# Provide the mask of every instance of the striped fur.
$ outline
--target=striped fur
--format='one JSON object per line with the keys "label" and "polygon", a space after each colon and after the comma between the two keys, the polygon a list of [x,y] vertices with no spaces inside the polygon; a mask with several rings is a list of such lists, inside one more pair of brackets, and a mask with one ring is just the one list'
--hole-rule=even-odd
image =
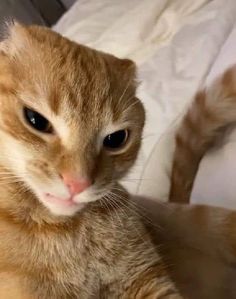
{"label": "striped fur", "polygon": [[204,155],[215,143],[218,139],[222,137],[227,129],[236,122],[236,68],[234,67],[225,72],[222,77],[218,78],[211,86],[197,93],[188,111],[184,117],[176,134],[176,147],[174,155],[171,177],[171,186],[169,198],[170,202],[189,203],[191,192],[200,161]]}
{"label": "striped fur", "polygon": [[[33,299],[89,299],[93,298],[108,299],[142,299],[181,298],[171,278],[148,229],[144,220],[135,212],[128,196],[117,183],[135,162],[140,145],[145,116],[142,104],[135,96],[135,66],[133,62],[90,49],[72,42],[48,29],[35,26],[27,27],[15,24],[10,28],[8,37],[0,45],[0,216],[0,298]],[[55,192],[59,199],[69,192],[60,175],[64,172],[90,177],[93,184],[82,201],[82,208],[77,210],[81,203],[81,196],[75,206],[65,206],[56,210],[45,203],[45,194]],[[54,128],[53,134],[43,134],[31,128],[23,116],[24,107],[29,107],[49,119]],[[129,138],[119,151],[109,151],[102,146],[105,135],[124,128],[129,131]]]}
{"label": "striped fur", "polygon": [[170,203],[166,204],[155,203],[155,218],[158,224],[162,228],[158,232],[158,237],[162,244],[162,254],[172,276],[178,287],[182,291],[184,298],[199,299],[232,299],[236,298],[236,288],[235,284],[236,266],[236,212],[221,208]]}

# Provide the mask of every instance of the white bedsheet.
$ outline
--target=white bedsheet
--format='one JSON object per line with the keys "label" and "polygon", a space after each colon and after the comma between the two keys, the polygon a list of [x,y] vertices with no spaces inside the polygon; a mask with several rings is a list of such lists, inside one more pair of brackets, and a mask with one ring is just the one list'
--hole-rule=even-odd
{"label": "white bedsheet", "polygon": [[130,174],[130,179],[125,184],[131,192],[155,198],[166,199],[168,194],[169,186],[169,173],[173,148],[174,147],[172,131],[177,120],[182,114],[194,94],[206,77],[231,31],[236,20],[236,0],[230,0],[144,0],[79,0],[62,18],[53,29],[76,41],[116,55],[120,57],[128,57],[136,61],[138,68],[138,76],[141,81],[138,91],[138,95],[143,102],[147,112],[147,120],[145,128],[143,145],[137,165]]}

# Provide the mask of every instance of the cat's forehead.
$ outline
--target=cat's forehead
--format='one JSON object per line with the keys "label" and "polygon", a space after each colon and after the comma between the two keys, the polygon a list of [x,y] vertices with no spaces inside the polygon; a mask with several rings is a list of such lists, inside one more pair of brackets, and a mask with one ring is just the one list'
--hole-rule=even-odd
{"label": "cat's forehead", "polygon": [[100,129],[102,125],[113,124],[118,120],[122,122],[122,116],[125,118],[130,98],[133,98],[135,93],[135,85],[134,81],[135,73],[135,69],[134,65],[131,61],[119,59],[114,57],[74,43],[51,31],[45,28],[37,27],[23,27],[17,25],[3,44],[2,49],[10,58],[13,70],[13,74],[17,83],[17,90],[20,100],[33,109],[42,114],[50,120],[53,119],[56,127],[61,127],[70,134],[71,130],[81,128],[93,129],[96,128]]}
{"label": "cat's forehead", "polygon": [[[47,105],[52,109],[54,113],[62,113],[65,109],[78,110],[85,112],[96,113],[100,113],[110,106],[110,108],[114,107],[114,103],[122,94],[124,95],[121,100],[134,94],[134,64],[127,60],[118,59],[114,57],[74,43],[47,29],[39,27],[30,27],[26,28],[16,24],[11,30],[11,34],[5,45],[5,49],[7,53],[12,53],[14,66],[14,75],[18,80],[19,87],[21,93],[27,93],[33,97],[38,97],[38,99],[32,99],[35,103],[43,106]],[[123,93],[126,88],[126,94]]]}

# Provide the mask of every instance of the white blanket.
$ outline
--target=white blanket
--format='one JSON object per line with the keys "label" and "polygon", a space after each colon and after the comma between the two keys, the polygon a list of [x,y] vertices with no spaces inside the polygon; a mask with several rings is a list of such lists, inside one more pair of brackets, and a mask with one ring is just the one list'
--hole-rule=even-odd
{"label": "white blanket", "polygon": [[196,91],[205,79],[230,33],[236,20],[236,0],[230,0],[144,0],[79,0],[61,19],[54,29],[66,36],[76,41],[116,55],[120,57],[128,57],[136,61],[138,68],[138,76],[142,83],[138,90],[138,95],[143,102],[147,112],[147,121],[144,134],[144,140],[140,156],[136,166],[130,174],[130,178],[125,183],[131,192],[155,198],[167,199],[169,187],[169,174],[174,143],[172,131],[177,120],[183,113]]}

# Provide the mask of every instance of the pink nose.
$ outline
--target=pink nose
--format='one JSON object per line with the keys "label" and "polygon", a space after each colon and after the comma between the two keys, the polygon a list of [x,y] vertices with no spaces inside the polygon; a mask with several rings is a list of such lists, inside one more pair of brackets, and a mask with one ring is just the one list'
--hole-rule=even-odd
{"label": "pink nose", "polygon": [[64,182],[69,189],[71,194],[73,195],[78,194],[82,192],[88,188],[91,184],[90,180],[88,179],[82,178],[78,178],[73,175],[67,173],[63,173],[65,174],[62,174],[62,178]]}

